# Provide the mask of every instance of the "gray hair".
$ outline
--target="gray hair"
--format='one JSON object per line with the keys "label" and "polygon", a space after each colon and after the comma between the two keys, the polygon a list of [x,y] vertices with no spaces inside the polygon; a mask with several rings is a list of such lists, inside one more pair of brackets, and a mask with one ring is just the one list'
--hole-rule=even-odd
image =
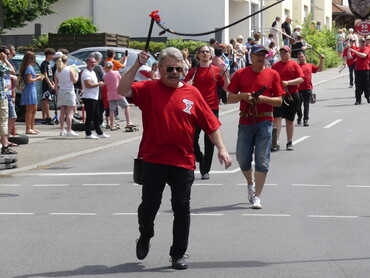
{"label": "gray hair", "polygon": [[174,47],[169,47],[167,48],[162,50],[160,53],[158,60],[158,64],[161,65],[162,65],[163,61],[166,57],[170,57],[175,59],[180,62],[183,66],[184,62],[183,56],[180,50]]}
{"label": "gray hair", "polygon": [[90,53],[88,57],[89,57],[93,58],[97,61],[102,59],[102,54],[99,52],[98,51]]}

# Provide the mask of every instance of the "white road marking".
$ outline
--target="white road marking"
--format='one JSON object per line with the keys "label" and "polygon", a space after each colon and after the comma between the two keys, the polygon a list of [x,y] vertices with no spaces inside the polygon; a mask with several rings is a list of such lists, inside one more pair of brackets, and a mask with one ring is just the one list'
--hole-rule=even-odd
{"label": "white road marking", "polygon": [[34,213],[20,213],[6,212],[0,212],[0,215],[20,215],[18,216],[27,215],[34,215]]}
{"label": "white road marking", "polygon": [[292,142],[293,144],[294,145],[295,145],[309,138],[311,136],[304,136]]}
{"label": "white road marking", "polygon": [[68,184],[34,184],[31,186],[36,187],[66,187],[71,185]]}
{"label": "white road marking", "polygon": [[224,214],[219,214],[205,213],[191,213],[191,216],[224,216]]}
{"label": "white road marking", "polygon": [[20,184],[0,184],[0,187],[16,187],[20,186]]}
{"label": "white road marking", "polygon": [[339,119],[330,124],[324,127],[325,128],[330,128],[335,125],[342,121],[343,121],[343,119]]}
{"label": "white road marking", "polygon": [[331,187],[331,185],[327,185],[313,184],[292,184],[292,186],[301,187]]}
{"label": "white road marking", "polygon": [[346,185],[346,187],[351,188],[370,188],[370,186],[368,185]]}
{"label": "white road marking", "polygon": [[82,186],[118,186],[121,184],[82,184]]}
{"label": "white road marking", "polygon": [[307,217],[316,218],[341,218],[356,219],[359,217],[357,216],[351,216],[335,215],[310,215]]}
{"label": "white road marking", "polygon": [[242,216],[252,216],[267,217],[289,217],[292,215],[286,214],[242,214]]}
{"label": "white road marking", "polygon": [[[266,182],[265,186],[277,186],[277,184],[269,183],[271,184],[267,183]],[[247,186],[247,183],[238,183],[240,184],[236,184],[239,186]]]}
{"label": "white road marking", "polygon": [[[37,173],[19,174],[16,176],[37,176],[42,177],[61,176],[103,176],[124,175],[133,175],[133,172],[99,172],[97,173]],[[236,173],[240,171],[240,170],[239,166],[237,169],[231,170],[210,171],[210,174],[232,174]],[[200,173],[199,171],[195,171],[195,173]]]}
{"label": "white road marking", "polygon": [[224,184],[218,184],[214,183],[216,184],[208,183],[193,183],[193,185],[207,185],[214,186],[214,185],[218,186],[222,186]]}
{"label": "white road marking", "polygon": [[74,216],[74,215],[77,216],[94,216],[97,214],[95,213],[49,213],[49,215],[64,215],[71,216],[69,215]]}

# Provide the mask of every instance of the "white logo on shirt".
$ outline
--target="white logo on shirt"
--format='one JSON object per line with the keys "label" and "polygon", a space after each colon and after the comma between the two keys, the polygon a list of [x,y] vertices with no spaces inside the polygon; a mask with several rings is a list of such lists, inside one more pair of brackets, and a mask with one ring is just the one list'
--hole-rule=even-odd
{"label": "white logo on shirt", "polygon": [[184,104],[185,102],[186,107],[183,111],[189,114],[191,114],[192,105],[194,104],[193,102],[187,99],[183,99]]}

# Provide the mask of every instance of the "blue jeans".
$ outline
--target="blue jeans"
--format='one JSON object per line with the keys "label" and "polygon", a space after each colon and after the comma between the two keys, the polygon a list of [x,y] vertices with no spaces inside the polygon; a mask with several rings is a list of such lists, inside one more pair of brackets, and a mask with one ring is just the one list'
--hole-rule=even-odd
{"label": "blue jeans", "polygon": [[270,152],[272,143],[272,137],[273,123],[267,120],[266,121],[260,122],[253,125],[243,125],[239,124],[238,129],[238,135],[236,151],[236,157],[242,171],[247,171],[251,169],[253,158],[253,153],[255,156],[255,170],[259,172],[267,173],[269,169],[270,156]]}
{"label": "blue jeans", "polygon": [[283,38],[283,42],[285,46],[289,46],[290,48],[290,39],[288,38],[284,39]]}

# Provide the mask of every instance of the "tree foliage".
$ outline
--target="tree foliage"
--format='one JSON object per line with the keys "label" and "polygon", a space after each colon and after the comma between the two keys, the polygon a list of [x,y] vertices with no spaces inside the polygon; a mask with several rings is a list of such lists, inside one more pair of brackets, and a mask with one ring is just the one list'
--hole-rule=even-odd
{"label": "tree foliage", "polygon": [[92,34],[96,33],[97,29],[97,27],[93,25],[92,19],[84,17],[80,16],[82,17],[76,17],[68,19],[62,22],[58,27],[58,33],[61,34]]}
{"label": "tree foliage", "polygon": [[57,13],[53,9],[52,11],[51,6],[59,0],[2,0],[3,4],[4,22],[4,29],[9,29],[9,30],[26,26],[28,22],[32,22],[41,16]]}

